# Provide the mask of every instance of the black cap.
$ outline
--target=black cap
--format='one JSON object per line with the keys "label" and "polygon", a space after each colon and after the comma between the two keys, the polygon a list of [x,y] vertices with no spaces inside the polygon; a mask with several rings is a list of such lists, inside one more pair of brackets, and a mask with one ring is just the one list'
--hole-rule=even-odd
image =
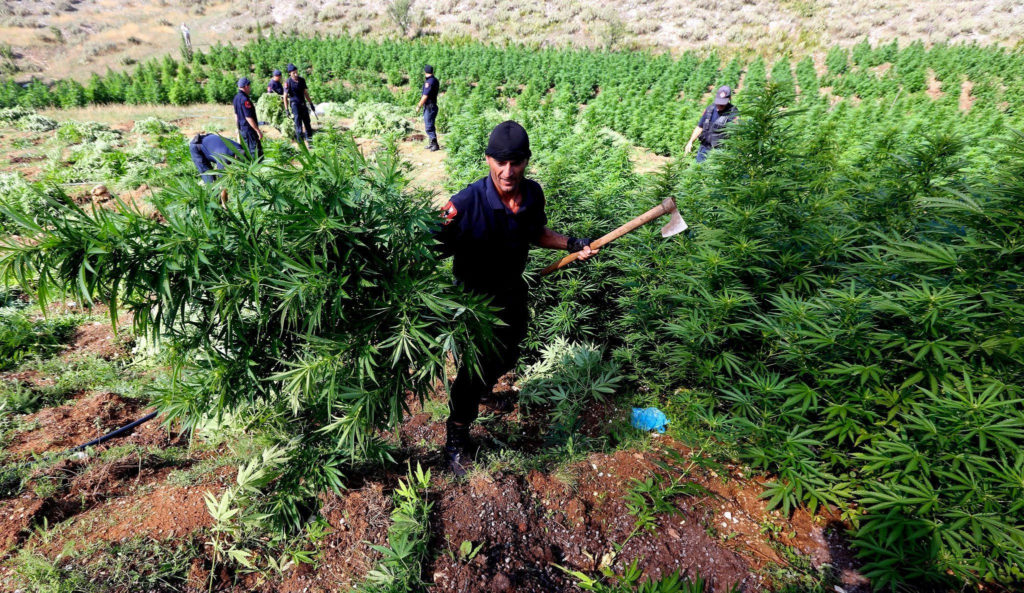
{"label": "black cap", "polygon": [[274,69],[272,73],[272,76],[278,76],[282,75],[282,74],[281,70],[278,69]]}
{"label": "black cap", "polygon": [[499,161],[517,161],[529,158],[532,154],[529,145],[529,139],[526,131],[521,125],[514,121],[509,120],[497,125],[491,132],[485,154]]}
{"label": "black cap", "polygon": [[428,73],[433,74],[434,70],[433,66],[431,65],[425,65],[424,68],[424,73]]}
{"label": "black cap", "polygon": [[298,69],[297,68],[294,64],[290,63],[286,66],[286,70],[289,72],[295,71]]}
{"label": "black cap", "polygon": [[718,90],[715,97],[714,104],[720,106],[724,106],[729,104],[732,94],[732,89],[727,85],[722,85]]}
{"label": "black cap", "polygon": [[243,77],[239,79],[237,83],[237,87],[241,89],[242,88],[250,85],[251,81],[246,77]]}

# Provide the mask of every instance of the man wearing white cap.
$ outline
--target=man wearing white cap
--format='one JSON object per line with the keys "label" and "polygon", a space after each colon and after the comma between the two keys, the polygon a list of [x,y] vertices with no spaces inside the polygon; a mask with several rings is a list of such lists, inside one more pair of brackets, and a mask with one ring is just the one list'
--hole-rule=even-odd
{"label": "man wearing white cap", "polygon": [[717,148],[725,137],[727,125],[736,119],[739,114],[735,106],[731,104],[732,89],[726,85],[722,85],[717,91],[713,103],[705,109],[685,148],[685,154],[690,154],[695,140],[700,139],[700,147],[696,156],[696,162],[701,163],[706,159],[710,150]]}

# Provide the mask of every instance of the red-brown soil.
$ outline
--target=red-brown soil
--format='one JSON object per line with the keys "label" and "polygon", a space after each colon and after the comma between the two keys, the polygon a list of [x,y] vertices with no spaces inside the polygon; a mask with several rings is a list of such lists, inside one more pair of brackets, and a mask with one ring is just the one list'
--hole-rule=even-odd
{"label": "red-brown soil", "polygon": [[123,398],[115,393],[105,392],[85,395],[59,407],[45,409],[25,417],[29,424],[38,424],[38,429],[16,433],[5,449],[7,453],[20,459],[30,455],[59,451],[87,442],[135,420],[146,413],[143,402]]}
{"label": "red-brown soil", "polygon": [[[539,408],[521,416],[518,410],[476,426],[473,435],[486,446],[476,469],[461,481],[446,474],[439,451],[444,435],[442,414],[425,410],[411,396],[410,413],[395,434],[384,435],[401,445],[397,465],[348,476],[348,490],[320,495],[321,513],[331,528],[319,545],[321,556],[316,566],[290,566],[284,573],[236,574],[218,567],[215,590],[304,593],[346,590],[361,582],[381,557],[372,545],[385,545],[393,505],[392,493],[409,463],[431,469],[431,553],[422,575],[437,592],[549,592],[578,590],[575,579],[561,568],[596,575],[605,566],[619,573],[636,560],[646,577],[656,578],[675,571],[706,580],[711,591],[759,591],[772,589],[770,567],[789,563],[780,550],[787,546],[814,565],[832,564],[845,591],[867,591],[867,583],[858,575],[842,540],[842,525],[827,513],[814,516],[799,510],[789,519],[766,509],[760,477],[744,475],[742,468],[700,462],[700,453],[666,436],[655,437],[641,449],[594,452],[571,463],[528,470],[507,470],[487,461],[497,442],[508,442],[511,449],[529,457],[543,443],[547,428]],[[95,542],[115,542],[141,536],[159,541],[208,540],[212,520],[205,507],[204,492],[220,495],[237,470],[229,466],[211,470],[185,485],[167,479],[174,470],[190,467],[196,459],[168,461],[155,453],[162,449],[187,446],[187,439],[151,421],[127,437],[100,446],[88,456],[71,457],[39,472],[20,496],[0,501],[0,555],[8,556],[26,543],[33,529],[49,529],[47,543],[32,543],[36,551],[52,557],[67,545],[79,550]],[[7,450],[14,459],[66,449],[134,420],[147,411],[146,405],[109,392],[86,393],[62,406],[43,410],[26,418],[35,428],[14,436]],[[637,529],[624,499],[634,483],[656,475],[700,488],[671,500],[677,512],[657,516],[654,530]],[[597,437],[610,420],[629,412],[607,404],[587,411],[584,433]],[[205,591],[209,582],[209,549],[192,563],[187,590]],[[101,451],[125,442],[143,446],[118,460],[101,459]],[[467,541],[480,551],[471,559],[462,557],[458,548]],[[10,566],[0,570],[0,590],[10,590]],[[442,409],[444,396],[440,389],[429,406]],[[77,344],[106,343],[83,335]],[[35,487],[49,480],[51,488]]]}

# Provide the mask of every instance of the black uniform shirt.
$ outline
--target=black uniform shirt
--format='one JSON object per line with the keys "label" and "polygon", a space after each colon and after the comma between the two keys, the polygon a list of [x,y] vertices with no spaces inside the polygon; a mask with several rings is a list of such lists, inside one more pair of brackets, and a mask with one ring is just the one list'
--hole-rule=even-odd
{"label": "black uniform shirt", "polygon": [[727,105],[725,109],[719,112],[716,105],[713,103],[706,108],[699,121],[698,125],[702,130],[699,138],[701,143],[709,146],[713,148],[718,146],[721,141],[725,136],[725,131],[726,125],[736,119],[739,114],[738,109],[732,104]]}
{"label": "black uniform shirt", "polygon": [[427,96],[427,99],[424,105],[436,105],[439,86],[439,82],[435,76],[430,76],[426,80],[422,90],[422,95]]}
{"label": "black uniform shirt", "polygon": [[280,81],[271,79],[268,83],[268,92],[272,92],[282,96],[284,92],[283,84]]}
{"label": "black uniform shirt", "polygon": [[308,87],[304,78],[300,76],[295,80],[289,78],[284,82],[287,89],[289,101],[304,104],[305,102],[305,92]]}
{"label": "black uniform shirt", "polygon": [[252,129],[248,122],[246,121],[246,117],[250,117],[253,121],[257,120],[256,110],[250,98],[243,92],[239,89],[233,100],[234,109],[236,116],[237,124],[240,130],[244,131],[248,129]]}
{"label": "black uniform shirt", "polygon": [[539,184],[524,178],[521,184],[522,196],[518,212],[514,213],[503,204],[491,179],[488,175],[470,185],[451,198],[443,212],[443,224],[435,234],[443,253],[454,256],[453,271],[457,280],[471,290],[493,296],[525,299],[526,285],[522,275],[525,270],[529,247],[540,238],[547,223],[544,194]]}

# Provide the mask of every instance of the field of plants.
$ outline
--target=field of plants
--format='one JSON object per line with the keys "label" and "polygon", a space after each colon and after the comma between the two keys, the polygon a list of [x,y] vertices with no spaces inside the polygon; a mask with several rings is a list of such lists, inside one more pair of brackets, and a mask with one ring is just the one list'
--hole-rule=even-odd
{"label": "field of plants", "polygon": [[[5,496],[11,500],[70,469],[19,450],[41,410],[102,384],[134,412],[154,405],[171,432],[144,457],[154,472],[226,459],[239,465],[237,477],[206,497],[209,522],[182,548],[105,552],[102,558],[166,558],[178,571],[145,583],[158,588],[199,571],[210,588],[250,587],[301,564],[328,575],[324,543],[339,536],[337,497],[385,475],[383,490],[361,502],[391,516],[378,531],[354,528],[372,547],[373,567],[336,581],[368,590],[519,590],[670,591],[852,588],[839,555],[812,562],[778,532],[802,533],[801,516],[829,523],[872,588],[909,590],[1016,589],[1024,585],[1024,180],[1024,52],[995,47],[888,43],[831,49],[818,64],[809,55],[766,61],[686,53],[681,56],[329,38],[273,39],[243,48],[218,46],[184,63],[168,58],[79,82],[0,84],[0,125],[53,139],[51,152],[32,183],[8,173],[0,207],[1,353]],[[431,465],[438,436],[420,429],[444,419],[444,379],[488,344],[493,318],[487,304],[458,290],[431,245],[435,195],[409,187],[410,165],[398,157],[398,145],[408,140],[424,62],[433,64],[443,85],[438,123],[446,159],[435,175],[449,193],[486,174],[482,153],[492,126],[511,117],[526,126],[534,149],[528,174],[544,186],[551,228],[577,236],[598,236],[672,195],[691,229],[666,241],[645,227],[581,265],[543,279],[535,273],[559,254],[534,250],[530,275],[533,321],[515,381],[520,403],[515,418],[488,417],[478,431],[492,443],[465,491]],[[287,61],[300,65],[329,123],[307,153],[284,141],[269,142],[267,163],[230,166],[213,188],[196,185],[180,130],[164,121],[140,121],[132,132],[46,118],[36,110],[87,105],[227,103],[239,75],[261,78]],[[488,504],[539,490],[538,482],[581,471],[566,478],[609,554],[523,551],[502,523],[483,533],[467,528],[453,503],[490,512]],[[735,539],[689,501],[724,498],[723,482],[749,483],[761,509],[753,531],[773,542],[773,572],[724,569],[746,553],[702,565],[678,560]],[[42,318],[40,306],[97,303],[129,337],[131,364],[98,362],[70,388],[38,383],[78,325],[98,321],[86,310]],[[733,84],[741,116],[722,150],[697,167],[682,150],[714,87]],[[30,549],[8,559],[12,589],[61,569],[38,518]],[[652,437],[628,426],[628,409],[660,407],[671,420],[666,437]],[[131,196],[86,204],[66,189],[80,180],[102,182]],[[624,486],[594,484],[601,462],[619,463],[644,459]],[[666,157],[658,172],[638,173],[637,151]],[[379,149],[367,154],[352,137],[376,138]],[[437,553],[440,527],[449,551]]]}

